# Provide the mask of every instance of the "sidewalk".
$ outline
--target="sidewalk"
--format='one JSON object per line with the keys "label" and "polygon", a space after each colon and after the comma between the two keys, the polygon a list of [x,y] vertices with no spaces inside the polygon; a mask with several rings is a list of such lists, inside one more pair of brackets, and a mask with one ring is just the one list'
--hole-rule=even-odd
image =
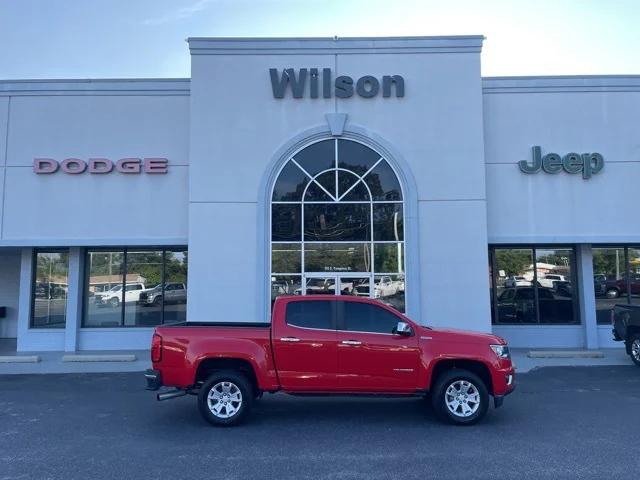
{"label": "sidewalk", "polygon": [[[605,366],[632,365],[632,361],[626,353],[624,347],[619,348],[606,348],[595,350],[557,349],[511,349],[512,359],[516,369],[516,373],[525,373],[537,368],[555,366]],[[603,358],[531,358],[528,356],[530,352],[537,352],[541,350],[548,352],[556,352],[561,353],[569,351],[574,351],[583,353],[597,352],[602,353]]]}
{"label": "sidewalk", "polygon": [[[124,351],[40,352],[24,352],[16,353],[15,341],[3,339],[0,342],[0,356],[37,357],[39,361],[26,363],[8,363],[0,362],[0,375],[7,374],[84,373],[131,372],[146,370],[151,367],[148,350]],[[512,357],[517,373],[525,373],[537,368],[555,366],[601,366],[632,365],[631,361],[623,348],[601,349],[593,351],[586,350],[544,349],[545,352],[556,352],[560,354],[572,351],[579,354],[592,353],[602,354],[602,358],[533,358],[529,356],[530,352],[538,352],[542,349],[511,349]],[[94,357],[91,361],[63,361],[64,355],[75,355]],[[120,356],[136,357],[131,361],[93,361],[98,356],[105,356],[114,360]]]}
{"label": "sidewalk", "polygon": [[[37,374],[60,373],[96,373],[119,372],[130,372],[143,371],[151,367],[149,350],[107,351],[91,351],[69,352],[56,351],[40,352],[16,352],[16,345],[15,340],[5,339],[0,339],[0,358],[7,357],[17,357],[22,360],[29,360],[24,363],[0,362],[0,375],[7,374]],[[80,355],[84,357],[88,357],[91,361],[63,361],[63,356]],[[108,358],[112,361],[93,361],[96,357]],[[118,360],[126,357],[126,361]]]}

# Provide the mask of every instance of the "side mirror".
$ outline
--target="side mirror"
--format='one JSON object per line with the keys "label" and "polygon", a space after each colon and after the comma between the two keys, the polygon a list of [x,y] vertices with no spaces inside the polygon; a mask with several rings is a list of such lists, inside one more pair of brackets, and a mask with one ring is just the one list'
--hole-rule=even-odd
{"label": "side mirror", "polygon": [[410,325],[407,323],[402,321],[398,321],[395,333],[402,336],[410,336],[414,333],[413,332]]}

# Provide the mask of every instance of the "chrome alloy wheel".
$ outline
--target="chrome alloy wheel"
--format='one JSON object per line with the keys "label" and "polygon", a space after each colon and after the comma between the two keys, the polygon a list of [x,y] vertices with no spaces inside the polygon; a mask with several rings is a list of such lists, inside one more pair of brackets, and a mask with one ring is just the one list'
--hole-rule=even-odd
{"label": "chrome alloy wheel", "polygon": [[631,354],[634,358],[636,361],[640,362],[640,338],[636,338],[633,342],[631,346]]}
{"label": "chrome alloy wheel", "polygon": [[450,412],[457,417],[468,417],[474,414],[478,409],[480,405],[480,394],[476,386],[466,380],[457,380],[449,385],[445,393],[445,402]]}
{"label": "chrome alloy wheel", "polygon": [[231,382],[227,381],[223,381],[214,385],[210,390],[208,394],[207,401],[208,408],[214,416],[224,419],[229,418],[236,414],[242,406],[242,395],[238,386]]}

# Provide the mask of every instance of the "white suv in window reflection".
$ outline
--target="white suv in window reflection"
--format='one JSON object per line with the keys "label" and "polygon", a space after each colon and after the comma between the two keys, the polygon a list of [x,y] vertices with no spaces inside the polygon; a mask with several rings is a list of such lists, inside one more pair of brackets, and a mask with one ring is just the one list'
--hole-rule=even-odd
{"label": "white suv in window reflection", "polygon": [[[122,299],[122,285],[119,284],[104,292],[99,292],[95,294],[95,303],[99,306],[105,306],[118,307]],[[139,300],[141,292],[145,289],[145,285],[142,283],[135,282],[137,283],[129,283],[125,285],[124,300],[125,303],[137,302]]]}

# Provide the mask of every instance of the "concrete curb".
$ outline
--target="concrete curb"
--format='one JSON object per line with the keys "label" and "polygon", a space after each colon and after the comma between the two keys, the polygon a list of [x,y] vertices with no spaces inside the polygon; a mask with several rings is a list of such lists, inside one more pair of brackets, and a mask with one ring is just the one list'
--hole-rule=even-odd
{"label": "concrete curb", "polygon": [[70,354],[62,356],[62,362],[132,362],[136,361],[137,357],[132,354],[98,354],[94,355],[80,354]]}
{"label": "concrete curb", "polygon": [[604,353],[600,351],[583,351],[585,350],[569,351],[552,350],[546,351],[541,350],[537,351],[529,351],[527,355],[530,358],[604,358]]}
{"label": "concrete curb", "polygon": [[0,363],[36,363],[40,362],[40,357],[36,355],[28,356],[19,356],[15,355],[13,356],[0,356]]}

